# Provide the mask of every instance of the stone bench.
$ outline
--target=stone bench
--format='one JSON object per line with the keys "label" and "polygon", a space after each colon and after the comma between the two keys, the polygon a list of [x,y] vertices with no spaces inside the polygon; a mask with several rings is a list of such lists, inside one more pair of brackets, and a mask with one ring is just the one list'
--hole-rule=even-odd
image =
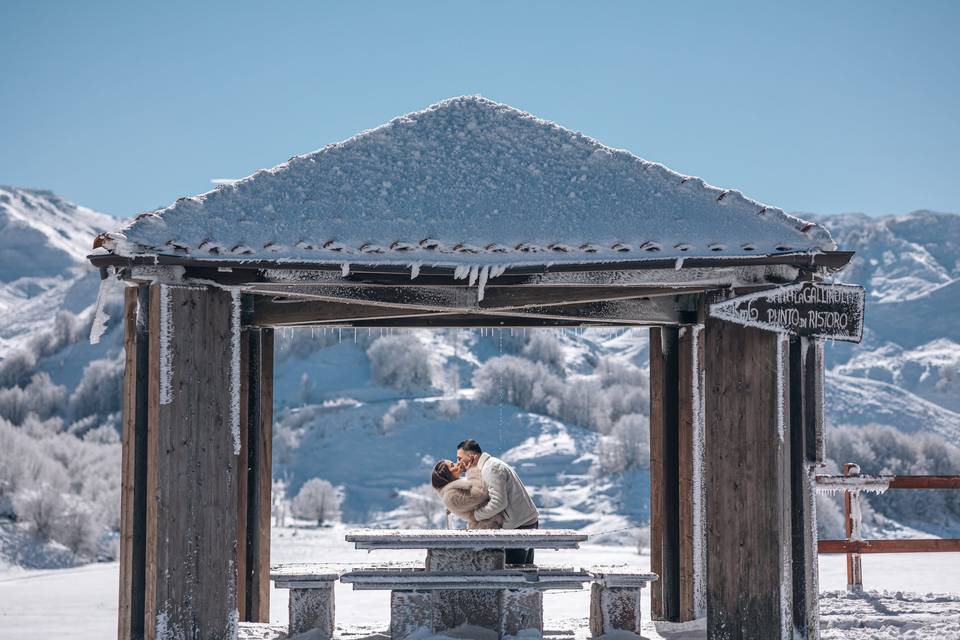
{"label": "stone bench", "polygon": [[290,589],[288,611],[289,616],[288,631],[290,636],[313,631],[318,640],[332,638],[335,630],[335,609],[334,586],[340,575],[340,571],[331,568],[327,565],[307,564],[297,564],[272,568],[270,577],[277,589]]}
{"label": "stone bench", "polygon": [[476,571],[438,570],[419,568],[390,568],[360,569],[343,573],[341,582],[352,584],[354,589],[391,590],[391,640],[403,640],[425,632],[440,633],[466,624],[491,630],[501,637],[531,630],[543,634],[542,591],[553,589],[579,589],[594,577],[584,570],[565,568],[547,568],[531,566]]}
{"label": "stone bench", "polygon": [[590,571],[592,578],[589,625],[592,637],[596,638],[619,632],[627,632],[639,635],[641,630],[641,593],[644,586],[659,578],[656,574],[642,571],[630,565],[593,567]]}

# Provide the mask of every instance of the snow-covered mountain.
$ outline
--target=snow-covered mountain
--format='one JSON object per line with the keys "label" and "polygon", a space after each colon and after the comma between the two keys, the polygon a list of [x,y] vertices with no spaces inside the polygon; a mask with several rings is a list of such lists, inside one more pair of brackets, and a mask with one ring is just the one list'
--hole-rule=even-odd
{"label": "snow-covered mountain", "polygon": [[85,259],[97,234],[117,226],[115,218],[72,203],[48,191],[35,190],[0,186],[0,358],[38,331],[53,326],[57,310],[66,309],[74,313],[83,313],[95,300],[99,278]]}
{"label": "snow-covered mountain", "polygon": [[[453,454],[453,445],[465,436],[475,437],[522,469],[550,522],[602,532],[647,520],[648,475],[642,463],[616,457],[622,435],[614,423],[628,414],[641,425],[645,419],[646,340],[644,331],[561,332],[534,339],[521,333],[419,332],[429,369],[378,374],[370,350],[380,333],[302,331],[283,333],[278,340],[275,404],[276,421],[275,466],[294,490],[314,475],[348,487],[344,510],[349,518],[389,521],[412,517],[409,491],[429,480],[424,470],[430,461]],[[891,425],[904,432],[931,431],[960,444],[960,325],[955,316],[960,299],[960,216],[922,211],[898,217],[872,218],[855,213],[817,218],[831,230],[841,247],[856,250],[857,256],[839,280],[863,284],[869,292],[864,343],[828,345],[828,421],[834,425]],[[116,424],[121,339],[114,324],[98,346],[86,342],[99,276],[84,260],[95,234],[121,225],[116,219],[70,203],[49,192],[2,187],[0,196],[0,387],[24,389],[44,373],[36,388],[58,396],[63,428],[80,436],[98,424]],[[407,374],[420,380],[406,389],[396,378]],[[487,365],[506,355],[500,368]],[[528,373],[537,379],[523,388]]]}
{"label": "snow-covered mountain", "polygon": [[[927,428],[960,443],[960,277],[960,215],[919,210],[904,216],[868,217],[859,213],[813,217],[830,229],[840,247],[856,251],[855,257],[837,280],[862,284],[868,291],[864,340],[860,345],[828,344],[827,361],[837,402],[830,404],[831,417],[838,423],[887,423],[907,432]],[[877,383],[859,382],[865,378]]]}

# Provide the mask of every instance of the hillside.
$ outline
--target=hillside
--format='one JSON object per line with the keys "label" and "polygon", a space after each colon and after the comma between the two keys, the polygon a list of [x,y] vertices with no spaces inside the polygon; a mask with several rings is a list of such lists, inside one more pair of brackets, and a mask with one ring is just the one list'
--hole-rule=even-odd
{"label": "hillside", "polygon": [[[344,518],[353,521],[423,524],[437,515],[417,490],[427,482],[429,465],[438,458],[453,456],[455,443],[469,435],[519,467],[549,523],[632,540],[637,530],[619,531],[648,521],[646,331],[638,330],[514,332],[430,331],[396,333],[297,330],[281,332],[277,341],[275,468],[291,495],[310,477],[322,477],[345,489]],[[113,322],[99,345],[87,342],[99,278],[83,259],[95,234],[120,223],[46,192],[5,187],[0,192],[0,376],[0,440],[48,464],[59,464],[77,503],[105,512],[116,490],[118,468],[101,462],[116,457],[122,341]],[[831,230],[841,247],[855,249],[858,254],[839,280],[863,284],[869,292],[865,338],[862,345],[828,344],[827,418],[831,427],[890,426],[906,434],[934,433],[960,444],[960,324],[954,319],[960,275],[960,216],[918,211],[905,216],[870,218],[855,213],[817,218]],[[12,489],[0,474],[0,516],[12,513]],[[72,439],[83,446],[82,461],[67,466],[61,451]],[[102,479],[104,487],[81,486],[76,481],[92,474]],[[11,543],[8,531],[0,548],[22,548],[22,539]],[[111,527],[112,512],[90,525]],[[111,301],[114,319],[119,301]]]}

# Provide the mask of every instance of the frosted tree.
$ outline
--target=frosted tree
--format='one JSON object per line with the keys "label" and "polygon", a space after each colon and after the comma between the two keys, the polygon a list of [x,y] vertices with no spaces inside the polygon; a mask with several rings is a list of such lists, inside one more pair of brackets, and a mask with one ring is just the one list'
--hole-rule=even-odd
{"label": "frosted tree", "polygon": [[32,524],[35,532],[43,541],[52,540],[67,509],[67,503],[62,494],[57,488],[46,483],[41,483],[31,488],[18,490],[13,496],[13,508],[19,520]]}
{"label": "frosted tree", "polygon": [[313,478],[303,485],[292,503],[293,513],[298,517],[317,521],[318,526],[322,526],[327,522],[340,520],[341,515],[341,507],[343,500],[343,493],[341,489],[333,486],[329,481],[319,478]]}
{"label": "frosted tree", "polygon": [[367,351],[371,366],[372,375],[375,382],[404,391],[410,391],[429,387],[432,382],[432,367],[430,361],[430,353],[415,333],[399,333],[401,334],[383,336],[375,340]]}
{"label": "frosted tree", "polygon": [[422,526],[426,528],[437,528],[442,527],[446,509],[439,495],[430,484],[424,484],[408,490],[399,491],[398,494],[402,501],[401,509],[407,522],[414,526]]}
{"label": "frosted tree", "polygon": [[288,483],[286,479],[275,478],[272,482],[271,503],[271,514],[273,518],[275,526],[282,527],[286,526],[286,521],[290,506],[287,494]]}
{"label": "frosted tree", "polygon": [[70,398],[71,407],[75,418],[81,418],[92,415],[105,416],[120,411],[121,407],[121,390],[123,374],[123,359],[95,359],[85,366],[82,379]]}
{"label": "frosted tree", "polygon": [[629,414],[620,418],[612,427],[609,435],[601,438],[598,445],[598,456],[601,467],[604,471],[611,473],[618,473],[636,468],[648,468],[650,459],[649,436],[649,422],[647,417],[639,414]]}
{"label": "frosted tree", "polygon": [[381,428],[378,433],[385,434],[389,433],[399,423],[405,419],[408,411],[408,402],[405,400],[401,400],[391,406],[381,419]]}
{"label": "frosted tree", "polygon": [[564,361],[564,357],[563,348],[559,340],[551,333],[544,331],[534,331],[530,335],[526,344],[522,349],[522,355],[527,358],[534,361],[539,362],[555,370],[562,370]]}

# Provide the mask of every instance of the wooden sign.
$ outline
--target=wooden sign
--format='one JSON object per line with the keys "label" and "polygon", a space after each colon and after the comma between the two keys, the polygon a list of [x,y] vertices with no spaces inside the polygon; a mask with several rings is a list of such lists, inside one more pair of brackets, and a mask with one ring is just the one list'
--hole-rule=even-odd
{"label": "wooden sign", "polygon": [[855,285],[829,284],[806,282],[766,290],[712,304],[709,310],[709,316],[738,324],[791,335],[825,338],[859,343],[862,338],[865,296],[863,288]]}

